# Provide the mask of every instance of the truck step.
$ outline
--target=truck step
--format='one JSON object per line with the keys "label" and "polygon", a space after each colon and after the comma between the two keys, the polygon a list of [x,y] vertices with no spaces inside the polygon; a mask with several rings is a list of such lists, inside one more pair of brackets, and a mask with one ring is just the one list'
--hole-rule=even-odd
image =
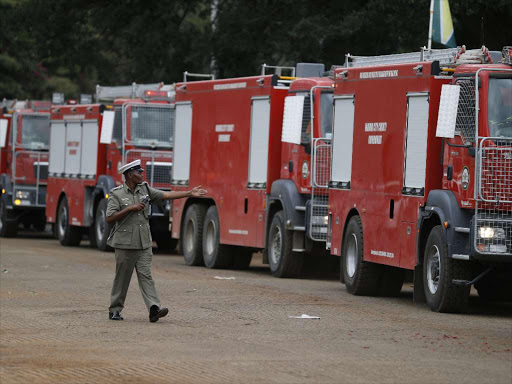
{"label": "truck step", "polygon": [[306,207],[304,206],[295,206],[295,210],[298,211],[306,211]]}
{"label": "truck step", "polygon": [[304,231],[307,229],[303,226],[294,226],[292,229],[292,230],[297,231]]}
{"label": "truck step", "polygon": [[470,233],[470,228],[462,227],[456,227],[454,228],[455,232],[464,233]]}

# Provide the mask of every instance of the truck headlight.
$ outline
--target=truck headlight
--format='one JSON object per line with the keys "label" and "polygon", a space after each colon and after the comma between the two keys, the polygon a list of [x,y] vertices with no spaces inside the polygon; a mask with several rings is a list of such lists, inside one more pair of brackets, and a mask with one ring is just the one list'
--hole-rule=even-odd
{"label": "truck headlight", "polygon": [[30,197],[30,192],[28,191],[24,191],[18,190],[15,195],[17,199],[24,200],[29,199]]}
{"label": "truck headlight", "polygon": [[312,216],[311,221],[312,224],[315,225],[327,225],[328,223],[328,216]]}
{"label": "truck headlight", "polygon": [[480,238],[485,239],[505,239],[505,230],[502,228],[483,227],[479,227],[479,232]]}

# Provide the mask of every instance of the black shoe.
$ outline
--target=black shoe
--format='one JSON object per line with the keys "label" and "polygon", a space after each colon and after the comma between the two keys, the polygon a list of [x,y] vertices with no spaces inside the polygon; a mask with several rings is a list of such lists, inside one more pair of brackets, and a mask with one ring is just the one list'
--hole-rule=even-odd
{"label": "black shoe", "polygon": [[125,319],[121,316],[119,311],[115,311],[113,312],[109,312],[109,319],[112,320],[123,320]]}
{"label": "black shoe", "polygon": [[159,318],[165,317],[168,313],[168,308],[160,308],[156,306],[152,306],[150,312],[149,316],[150,322],[156,322],[160,319]]}

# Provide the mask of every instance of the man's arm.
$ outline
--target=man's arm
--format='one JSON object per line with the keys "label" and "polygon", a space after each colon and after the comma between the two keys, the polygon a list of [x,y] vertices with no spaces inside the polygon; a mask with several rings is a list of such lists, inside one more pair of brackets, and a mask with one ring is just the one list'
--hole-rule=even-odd
{"label": "man's arm", "polygon": [[166,200],[170,200],[193,196],[194,197],[198,197],[203,196],[207,194],[207,190],[201,189],[201,186],[197,186],[192,189],[193,190],[181,192],[173,191],[167,191],[163,193],[163,199]]}

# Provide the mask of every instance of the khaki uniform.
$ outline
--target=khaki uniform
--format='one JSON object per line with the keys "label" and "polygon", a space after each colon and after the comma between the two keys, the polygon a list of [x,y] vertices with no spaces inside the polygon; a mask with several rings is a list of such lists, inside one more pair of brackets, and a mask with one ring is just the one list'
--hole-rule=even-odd
{"label": "khaki uniform", "polygon": [[149,199],[144,210],[140,211],[135,211],[121,220],[117,221],[112,231],[117,230],[107,243],[115,249],[116,265],[116,272],[111,294],[109,312],[122,311],[134,268],[137,273],[139,287],[148,310],[154,305],[160,307],[160,302],[151,273],[152,251],[152,241],[149,223],[150,202],[162,203],[164,192],[150,187],[144,182],[137,185],[133,193],[126,184],[115,188],[110,191],[106,213],[107,217],[124,209],[128,206],[141,202],[149,195]]}

